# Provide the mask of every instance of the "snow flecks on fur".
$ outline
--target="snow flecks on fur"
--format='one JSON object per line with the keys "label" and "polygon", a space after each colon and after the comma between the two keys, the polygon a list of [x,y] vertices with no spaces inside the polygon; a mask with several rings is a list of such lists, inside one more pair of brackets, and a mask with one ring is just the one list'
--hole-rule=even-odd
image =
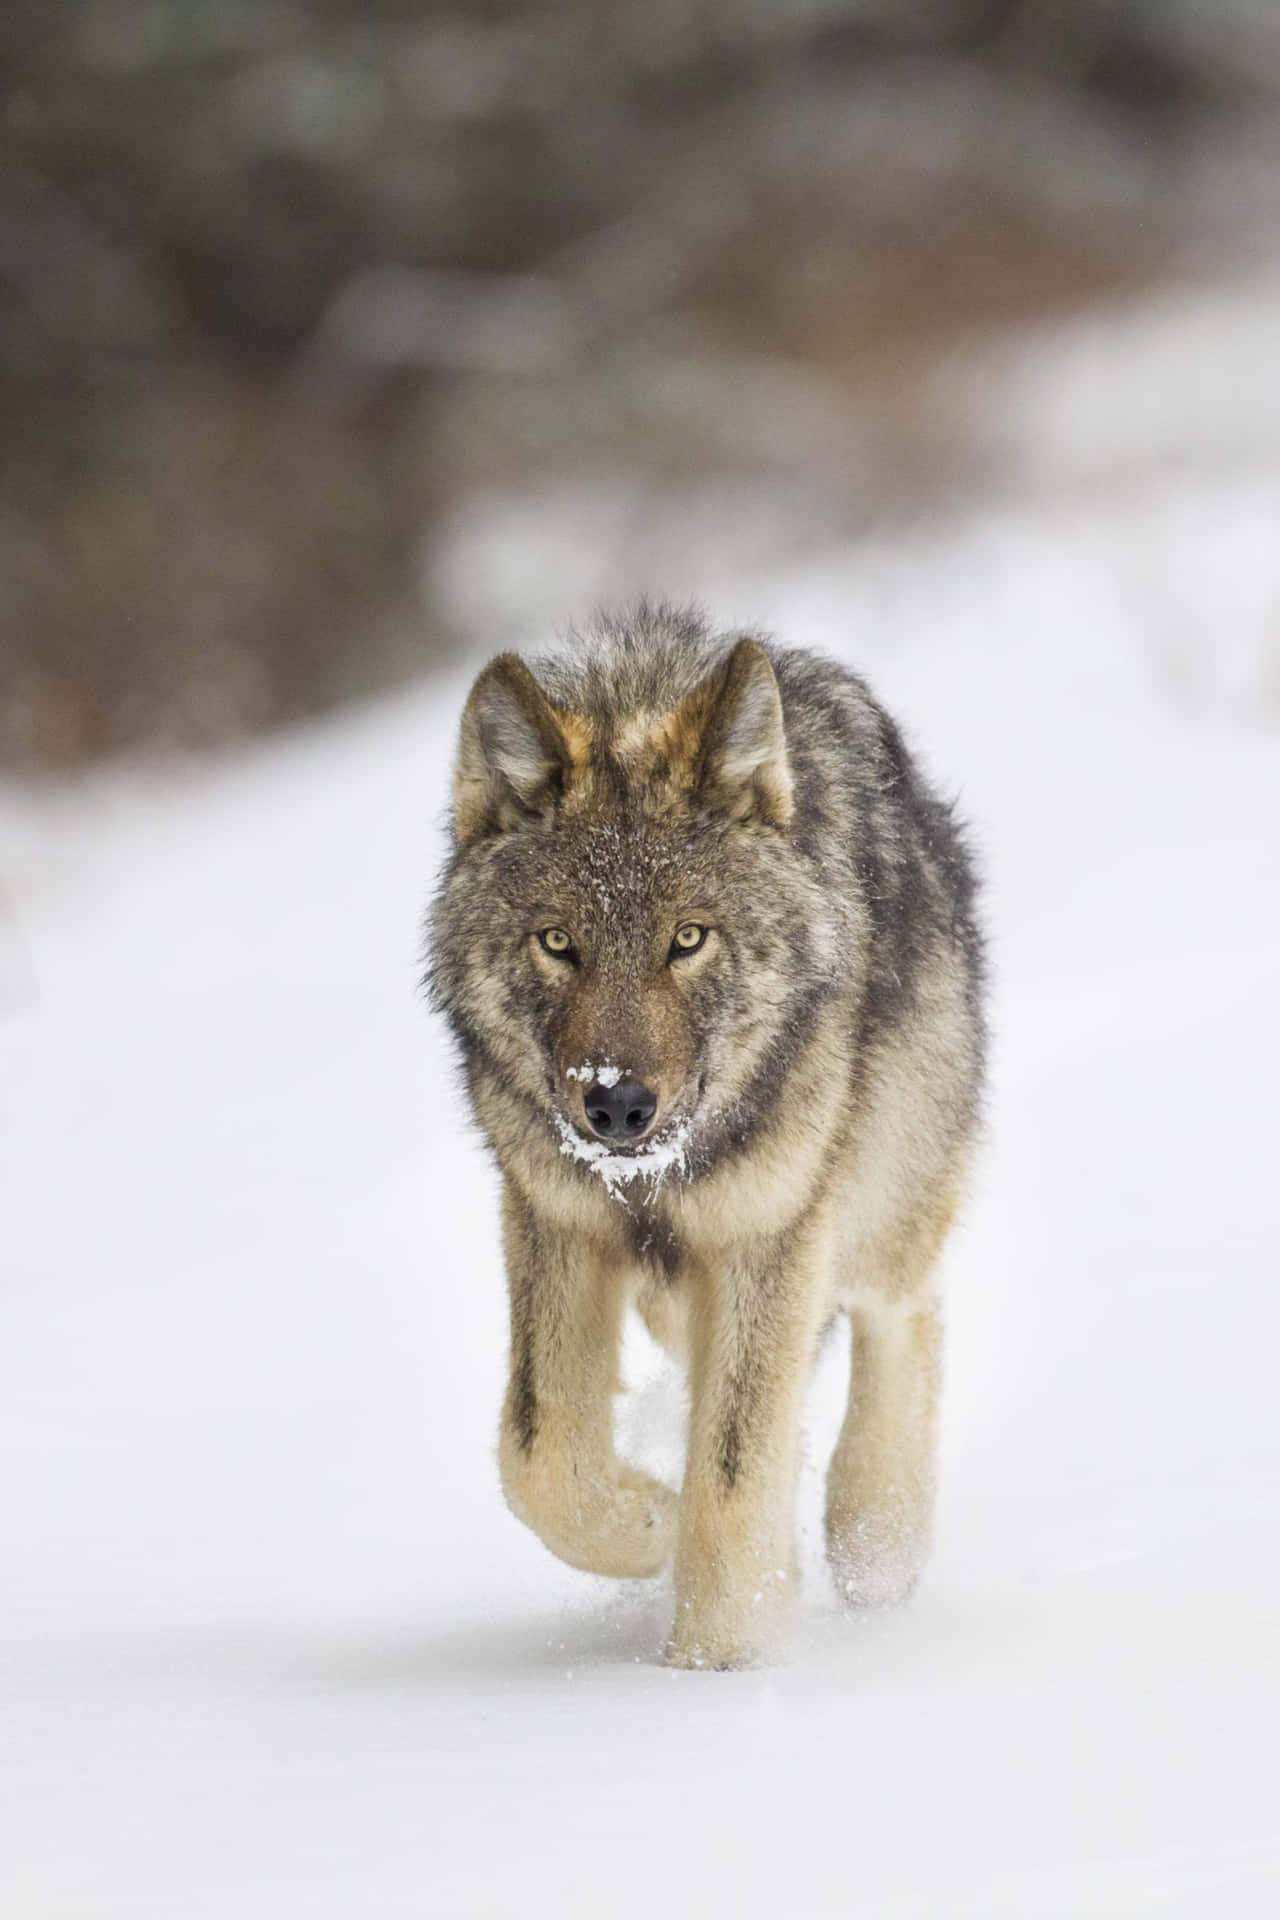
{"label": "snow flecks on fur", "polygon": [[671,1174],[682,1175],[686,1168],[691,1127],[687,1121],[678,1121],[658,1133],[648,1145],[629,1154],[617,1153],[604,1143],[585,1139],[560,1116],[556,1116],[561,1151],[598,1175],[613,1198],[623,1200],[623,1187],[638,1179],[646,1180],[656,1188]]}
{"label": "snow flecks on fur", "polygon": [[566,1078],[584,1083],[595,1082],[608,1089],[615,1087],[629,1070],[613,1065],[602,1065],[598,1068],[589,1063],[585,1063],[577,1067],[572,1066],[566,1069]]}

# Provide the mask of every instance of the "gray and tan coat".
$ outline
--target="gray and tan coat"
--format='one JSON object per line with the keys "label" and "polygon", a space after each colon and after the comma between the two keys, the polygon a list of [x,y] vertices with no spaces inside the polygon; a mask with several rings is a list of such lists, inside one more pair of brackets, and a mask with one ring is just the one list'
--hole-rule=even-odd
{"label": "gray and tan coat", "polygon": [[[667,1658],[683,1666],[735,1666],[760,1658],[795,1579],[793,1508],[800,1404],[820,1334],[838,1310],[853,1321],[852,1398],[828,1474],[827,1544],[839,1590],[853,1603],[887,1604],[913,1587],[929,1547],[941,1330],[933,1275],[971,1159],[983,1064],[982,969],[970,865],[950,811],[925,787],[892,722],[857,678],[821,658],[710,630],[698,615],[644,606],[531,665],[503,655],[482,671],[464,709],[455,781],[454,842],[431,916],[429,982],[456,1035],[474,1108],[504,1175],[503,1222],[511,1308],[511,1366],[498,1451],[510,1507],[571,1565],[614,1576],[656,1575],[674,1557],[676,1605]],[[679,1496],[615,1456],[611,1413],[622,1319],[630,1303],[688,1367],[692,1406],[684,1487]]]}

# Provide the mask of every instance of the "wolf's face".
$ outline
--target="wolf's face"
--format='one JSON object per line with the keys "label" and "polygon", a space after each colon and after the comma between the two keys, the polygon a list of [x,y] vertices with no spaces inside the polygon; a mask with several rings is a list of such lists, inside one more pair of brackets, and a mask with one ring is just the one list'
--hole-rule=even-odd
{"label": "wolf's face", "polygon": [[464,712],[455,788],[456,853],[439,897],[433,933],[433,982],[472,1063],[482,1062],[527,1125],[549,1125],[582,1158],[607,1152],[613,1164],[659,1165],[673,1143],[691,1140],[709,1115],[731,1116],[754,1077],[781,1068],[789,1010],[831,974],[838,942],[831,914],[788,836],[794,802],[780,696],[768,657],[756,643],[743,640],[700,687],[666,712],[584,713],[551,702],[522,661],[505,655],[480,674]]}

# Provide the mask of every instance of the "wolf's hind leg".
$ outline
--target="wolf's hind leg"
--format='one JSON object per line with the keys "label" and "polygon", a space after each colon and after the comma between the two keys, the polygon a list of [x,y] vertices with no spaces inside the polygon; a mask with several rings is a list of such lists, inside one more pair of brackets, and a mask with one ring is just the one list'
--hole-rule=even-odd
{"label": "wolf's hind leg", "polygon": [[582,1570],[615,1577],[647,1577],[660,1573],[674,1551],[678,1499],[669,1488],[616,1458],[612,1432],[612,1405],[624,1298],[620,1272],[597,1248],[536,1216],[510,1188],[504,1199],[504,1234],[511,1302],[511,1372],[501,1420],[499,1459],[504,1494],[512,1511],[561,1559]]}
{"label": "wolf's hind leg", "polygon": [[931,1543],[935,1486],[935,1450],[941,1350],[941,1323],[935,1300],[917,1297],[852,1305],[852,1374],[849,1404],[828,1474],[826,1510],[827,1551],[838,1592],[850,1605],[890,1606],[907,1597],[918,1583]]}

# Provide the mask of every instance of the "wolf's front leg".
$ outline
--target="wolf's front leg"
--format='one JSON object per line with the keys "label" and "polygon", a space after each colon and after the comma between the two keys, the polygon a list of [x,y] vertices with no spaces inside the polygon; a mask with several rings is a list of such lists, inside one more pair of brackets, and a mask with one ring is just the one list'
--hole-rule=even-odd
{"label": "wolf's front leg", "polygon": [[820,1301],[814,1248],[799,1236],[792,1236],[727,1258],[717,1271],[704,1275],[693,1310],[692,1413],[676,1566],[676,1613],[667,1658],[674,1666],[719,1668],[750,1665],[760,1658],[795,1585],[794,1504],[801,1402],[815,1347]]}
{"label": "wolf's front leg", "polygon": [[612,1409],[624,1299],[620,1260],[535,1214],[509,1185],[504,1198],[504,1237],[511,1305],[511,1375],[502,1415],[499,1455],[503,1489],[510,1508],[562,1560],[585,1571],[617,1577],[655,1576],[670,1560],[675,1540],[676,1496],[665,1486],[616,1459],[612,1434]]}

